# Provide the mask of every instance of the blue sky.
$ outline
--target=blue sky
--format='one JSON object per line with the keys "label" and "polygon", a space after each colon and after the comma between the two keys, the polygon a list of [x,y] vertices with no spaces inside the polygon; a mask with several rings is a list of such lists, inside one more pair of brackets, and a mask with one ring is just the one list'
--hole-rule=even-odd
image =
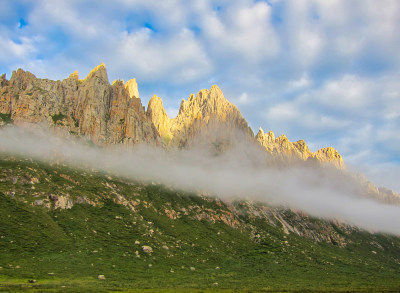
{"label": "blue sky", "polygon": [[171,116],[176,114],[181,100],[203,88],[209,88],[216,83],[231,102],[237,105],[256,133],[260,125],[265,131],[272,130],[278,135],[284,133],[292,140],[304,139],[313,151],[321,147],[332,146],[338,149],[350,167],[354,166],[378,184],[400,191],[400,1],[394,0],[329,0],[258,1],[248,0],[235,1],[123,0],[106,1],[102,0],[3,0],[0,12],[0,71],[9,77],[12,71],[21,67],[42,78],[63,79],[77,69],[82,79],[94,67],[102,62],[106,64],[110,80],[137,78],[142,101],[145,106],[153,93],[163,98],[164,105]]}

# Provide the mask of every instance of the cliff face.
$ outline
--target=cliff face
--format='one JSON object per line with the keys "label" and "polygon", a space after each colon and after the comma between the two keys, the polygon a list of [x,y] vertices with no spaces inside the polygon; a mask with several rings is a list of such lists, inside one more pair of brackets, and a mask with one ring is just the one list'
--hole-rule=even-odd
{"label": "cliff face", "polygon": [[239,140],[258,141],[276,160],[286,162],[314,160],[331,164],[340,169],[345,168],[342,158],[334,148],[325,148],[312,153],[303,140],[292,143],[284,134],[276,138],[273,132],[265,133],[261,128],[255,138],[252,131],[238,109],[225,98],[221,90],[215,84],[210,90],[204,89],[195,94],[191,94],[187,100],[182,100],[177,117],[173,118],[168,117],[161,98],[155,95],[150,100],[146,112],[140,100],[137,81],[132,79],[125,83],[119,80],[110,85],[104,64],[100,64],[91,71],[85,79],[80,80],[77,72],[72,73],[69,77],[61,81],[36,78],[32,73],[18,69],[8,82],[4,74],[0,78],[0,113],[7,116],[14,124],[31,123],[43,123],[66,129],[71,133],[88,137],[97,145],[149,143],[155,145],[168,145],[172,147],[187,147],[204,144],[211,146],[218,151],[224,150]]}
{"label": "cliff face", "polygon": [[263,129],[261,127],[256,136],[256,140],[272,155],[281,159],[285,161],[299,161],[316,160],[319,162],[324,164],[327,163],[332,165],[339,169],[345,169],[345,165],[341,155],[338,152],[338,151],[331,147],[324,148],[317,151],[313,153],[309,149],[307,145],[304,140],[300,140],[296,142],[290,142],[288,138],[283,134],[276,138],[273,132],[264,133]]}
{"label": "cliff face", "polygon": [[182,100],[177,117],[172,119],[167,115],[160,98],[153,96],[148,105],[147,114],[151,119],[159,132],[160,136],[164,138],[168,144],[182,147],[190,145],[194,143],[211,142],[219,145],[222,149],[232,144],[238,134],[250,140],[254,136],[252,131],[238,109],[225,98],[221,90],[214,84],[210,90],[204,89],[198,92],[196,97],[192,93],[187,100]]}
{"label": "cliff face", "polygon": [[9,114],[16,125],[27,122],[34,123],[45,123],[67,129],[70,133],[89,137],[95,144],[102,145],[113,143],[133,144],[141,142],[156,143],[158,136],[156,130],[146,115],[139,97],[136,81],[129,81],[124,85],[122,81],[117,81],[110,85],[105,66],[101,64],[92,70],[84,80],[79,80],[77,71],[72,74],[67,78],[61,81],[55,81],[37,78],[32,74],[21,69],[13,73],[9,82],[2,76],[0,94],[0,113]]}

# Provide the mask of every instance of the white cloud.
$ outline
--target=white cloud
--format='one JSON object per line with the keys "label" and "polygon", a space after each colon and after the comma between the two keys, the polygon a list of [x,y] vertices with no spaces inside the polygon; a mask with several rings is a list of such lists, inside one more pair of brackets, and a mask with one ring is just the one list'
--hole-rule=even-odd
{"label": "white cloud", "polygon": [[[209,12],[203,16],[201,25],[204,32],[205,41],[210,45],[212,50],[220,57],[221,53],[224,57],[235,56],[235,58],[243,58],[247,61],[257,62],[275,56],[279,51],[279,40],[273,27],[271,21],[271,8],[264,2],[251,3],[250,1],[245,1],[239,4],[234,4],[227,7],[225,11],[215,11]],[[235,62],[241,62],[240,59]]]}
{"label": "white cloud", "polygon": [[297,109],[296,111],[296,106],[294,103],[286,102],[287,103],[282,103],[271,107],[267,110],[267,114],[268,119],[282,121],[286,121],[290,120],[290,122],[294,122],[293,121],[298,119],[301,114]]}
{"label": "white cloud", "polygon": [[23,60],[24,61],[29,58],[32,54],[36,52],[36,49],[32,40],[32,39],[25,37],[20,38],[18,43],[6,37],[0,35],[0,62],[14,62]]}
{"label": "white cloud", "polygon": [[303,72],[303,73],[300,78],[293,80],[288,81],[286,87],[288,92],[301,89],[309,87],[312,83],[312,81],[307,73]]}
{"label": "white cloud", "polygon": [[245,92],[241,93],[239,97],[235,99],[234,98],[232,102],[237,105],[246,105],[250,103],[251,103],[251,101],[247,93],[248,92]]}
{"label": "white cloud", "polygon": [[29,15],[29,23],[39,32],[43,32],[51,30],[58,26],[64,31],[69,33],[75,38],[85,39],[89,38],[90,39],[101,37],[106,33],[110,31],[109,27],[112,26],[112,22],[107,21],[107,17],[104,19],[94,17],[89,11],[80,9],[79,2],[73,2],[65,0],[58,0],[54,1],[40,0]]}
{"label": "white cloud", "polygon": [[361,172],[365,174],[366,177],[372,180],[377,186],[391,189],[396,192],[400,194],[400,180],[399,182],[400,167],[397,163],[393,163],[389,162],[382,163],[378,163],[366,165],[362,165],[358,167]]}
{"label": "white cloud", "polygon": [[143,29],[139,31],[131,34],[127,33],[122,34],[120,39],[116,43],[118,53],[113,61],[117,68],[122,68],[131,67],[142,80],[171,80],[178,84],[190,81],[206,75],[212,68],[209,60],[202,47],[189,30],[184,29],[177,34],[166,39],[162,38],[158,38],[148,29]]}
{"label": "white cloud", "polygon": [[267,166],[265,162],[265,154],[256,146],[243,141],[238,143],[228,151],[219,156],[204,149],[178,150],[167,151],[143,145],[133,149],[119,148],[102,149],[90,147],[65,134],[62,138],[55,135],[50,129],[5,127],[0,130],[0,152],[51,163],[55,159],[75,168],[94,169],[126,179],[160,183],[180,190],[199,191],[229,200],[233,198],[255,199],[271,205],[284,206],[302,210],[314,216],[330,219],[337,219],[362,228],[400,235],[400,206],[388,205],[375,200],[368,199],[357,193],[351,180],[346,180],[341,173],[338,177],[337,170],[326,168],[315,169],[298,166],[289,168]]}
{"label": "white cloud", "polygon": [[296,1],[288,1],[286,4],[288,8],[284,11],[284,15],[286,22],[283,28],[284,34],[282,37],[288,49],[287,54],[293,58],[292,62],[299,67],[304,69],[313,65],[319,55],[325,44],[325,37],[316,20],[312,17],[311,13],[313,8],[312,2],[304,0],[300,0]]}
{"label": "white cloud", "polygon": [[318,104],[321,106],[331,109],[336,109],[349,112],[356,112],[359,110],[366,110],[365,108],[371,105],[373,101],[372,90],[375,90],[373,85],[370,80],[361,78],[353,75],[343,75],[340,79],[330,80],[324,83],[323,87],[313,90],[307,91],[298,98],[304,103],[309,103]]}

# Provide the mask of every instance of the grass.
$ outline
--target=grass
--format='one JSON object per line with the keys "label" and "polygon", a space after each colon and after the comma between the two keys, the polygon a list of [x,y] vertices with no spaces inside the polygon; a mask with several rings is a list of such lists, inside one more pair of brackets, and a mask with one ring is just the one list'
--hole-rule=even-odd
{"label": "grass", "polygon": [[[232,212],[232,208],[215,198],[209,198],[156,185],[137,182],[126,182],[106,174],[71,169],[60,164],[52,166],[28,160],[10,159],[3,155],[0,161],[0,291],[51,292],[61,290],[69,292],[108,292],[112,291],[135,292],[252,292],[331,291],[344,292],[348,291],[361,292],[398,290],[400,286],[400,238],[383,234],[373,234],[336,225],[331,229],[342,236],[346,243],[343,247],[330,243],[320,242],[291,233],[286,235],[282,228],[261,217],[255,217],[245,209],[250,205],[241,201],[232,204],[238,208],[243,207],[240,215]],[[293,225],[298,221],[308,225],[313,232],[325,235],[323,229],[335,224],[306,216],[299,220],[297,214],[288,210],[273,209]],[[50,195],[67,197],[76,202],[71,209],[61,209],[50,199]],[[236,225],[228,225],[222,219],[228,215],[235,221]],[[142,245],[152,246],[153,253],[149,254],[143,252]],[[97,275],[105,275],[106,280],[98,280]],[[33,284],[28,284],[29,279],[38,280]],[[86,202],[78,204],[83,198]]]}
{"label": "grass", "polygon": [[53,121],[54,124],[57,124],[58,121],[61,121],[67,117],[67,116],[59,112],[58,114],[51,115],[51,117]]}
{"label": "grass", "polygon": [[0,113],[0,119],[7,124],[12,124],[13,122],[13,120],[11,118],[11,113],[6,113],[8,114],[2,113]]}

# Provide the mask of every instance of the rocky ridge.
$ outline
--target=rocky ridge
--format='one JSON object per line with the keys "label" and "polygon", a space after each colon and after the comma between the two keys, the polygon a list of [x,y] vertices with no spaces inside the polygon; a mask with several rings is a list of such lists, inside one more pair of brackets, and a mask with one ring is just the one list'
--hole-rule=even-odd
{"label": "rocky ridge", "polygon": [[[248,139],[254,136],[252,131],[236,106],[230,103],[224,96],[218,86],[213,85],[210,90],[204,89],[199,91],[197,95],[191,94],[187,100],[182,100],[177,117],[170,119],[166,112],[161,99],[155,95],[150,99],[147,111],[147,114],[150,118],[159,132],[160,136],[166,140],[167,144],[182,147],[190,145],[195,141],[196,144],[206,141],[221,144],[223,148],[228,146],[234,143],[235,139],[242,134]],[[199,135],[202,139],[197,139]]]}
{"label": "rocky ridge", "polygon": [[12,122],[17,125],[25,123],[43,123],[66,129],[72,134],[86,136],[94,143],[98,145],[117,144],[115,143],[131,145],[139,143],[150,143],[157,144],[158,134],[152,123],[146,115],[140,100],[137,85],[135,80],[128,81],[125,85],[123,81],[116,81],[110,85],[104,64],[100,64],[92,70],[84,80],[80,80],[77,71],[62,81],[55,81],[37,78],[31,73],[20,69],[14,71],[10,80],[6,80],[4,74],[1,79],[0,98],[0,112],[5,115],[9,115]]}
{"label": "rocky ridge", "polygon": [[313,158],[321,162],[328,162],[340,169],[346,168],[340,155],[334,148],[327,148],[311,153],[304,141],[292,143],[283,135],[275,139],[272,132],[265,134],[261,129],[255,138],[252,130],[235,105],[231,104],[215,84],[210,90],[204,89],[199,91],[196,96],[192,93],[187,100],[182,100],[177,117],[173,118],[168,117],[161,98],[155,95],[150,100],[146,111],[141,102],[136,80],[132,79],[125,83],[118,79],[110,85],[104,63],[96,67],[81,81],[77,70],[67,78],[61,81],[36,78],[32,73],[19,69],[13,72],[11,79],[7,80],[5,75],[0,76],[0,109],[2,124],[11,123],[18,125],[26,123],[42,123],[64,129],[72,134],[89,138],[94,144],[102,146],[113,144],[133,145],[143,143],[179,148],[202,144],[210,144],[218,151],[222,151],[234,144],[236,140],[258,141],[268,152],[279,160],[291,162],[299,158],[304,161]]}
{"label": "rocky ridge", "polygon": [[313,153],[309,149],[307,145],[304,140],[300,140],[295,142],[290,142],[288,138],[283,134],[276,138],[273,132],[264,133],[263,128],[262,130],[261,126],[256,136],[256,140],[271,154],[284,160],[299,161],[316,160],[321,163],[325,164],[327,163],[334,166],[339,169],[343,170],[345,169],[345,165],[342,157],[337,150],[331,147],[320,149]]}

